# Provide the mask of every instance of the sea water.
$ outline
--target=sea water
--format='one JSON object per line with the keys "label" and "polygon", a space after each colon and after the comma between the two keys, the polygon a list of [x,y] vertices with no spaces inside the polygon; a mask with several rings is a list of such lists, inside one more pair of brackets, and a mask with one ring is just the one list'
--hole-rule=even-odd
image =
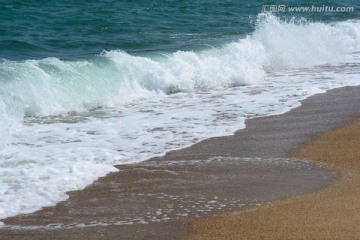
{"label": "sea water", "polygon": [[[133,1],[111,2],[79,1],[73,3],[58,1],[29,1],[25,2],[7,1],[0,8],[0,219],[31,212],[67,199],[67,191],[82,189],[100,177],[117,170],[114,165],[133,163],[164,154],[168,151],[185,147],[209,137],[227,135],[245,126],[245,119],[284,113],[300,105],[300,101],[310,96],[336,87],[360,85],[360,22],[357,3],[352,1],[324,3],[335,6],[355,6],[355,11],[348,13],[262,13],[263,2],[249,3],[242,1],[150,1]],[[308,3],[288,1],[288,5],[300,6]]]}

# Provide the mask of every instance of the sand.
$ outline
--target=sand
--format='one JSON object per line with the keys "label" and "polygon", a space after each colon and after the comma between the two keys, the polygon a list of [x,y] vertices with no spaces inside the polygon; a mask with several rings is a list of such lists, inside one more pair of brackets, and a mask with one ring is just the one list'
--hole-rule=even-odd
{"label": "sand", "polygon": [[332,186],[315,193],[274,202],[258,207],[251,207],[226,215],[188,222],[189,234],[185,239],[360,239],[360,233],[360,118],[341,128],[322,134],[306,145],[288,154],[297,159],[313,160],[341,172],[341,178]]}
{"label": "sand", "polygon": [[[315,215],[318,219],[308,220],[307,213],[314,211],[332,199],[344,200],[340,198],[356,193],[357,189],[344,187],[356,182],[355,173],[328,163],[335,171],[311,163],[285,160],[291,150],[298,149],[317,135],[337,128],[355,117],[360,111],[360,87],[345,87],[314,96],[302,102],[302,106],[282,115],[246,120],[247,127],[231,136],[213,138],[205,140],[188,148],[167,153],[164,157],[154,158],[142,163],[118,167],[120,171],[100,179],[83,190],[69,193],[69,199],[54,206],[46,208],[31,214],[21,215],[3,220],[7,227],[0,229],[0,239],[80,239],[175,239],[185,237],[223,239],[227,233],[228,239],[250,238],[289,237],[297,237],[295,235],[285,235],[286,229],[295,234],[295,230],[283,226],[293,218],[294,222],[289,224],[299,230],[299,238],[307,237],[312,232],[296,227],[308,224],[317,233],[326,232],[323,228],[337,229],[338,223],[325,216],[321,219],[319,214]],[[319,211],[329,215],[337,208],[348,221],[351,213],[356,218],[355,204],[328,203],[333,207]],[[337,186],[342,191],[349,188],[349,193],[331,194],[331,189]],[[305,214],[303,219],[297,214],[292,201],[299,201],[298,212]],[[329,195],[322,195],[318,198],[311,199],[309,193],[323,194],[330,191]],[[319,161],[321,160],[306,155],[306,151],[297,152],[303,157]],[[228,213],[237,213],[213,218],[206,218],[206,216]],[[342,171],[343,177],[332,187],[327,189],[339,176]],[[267,210],[277,212],[280,218],[276,220]],[[261,207],[240,207],[244,204],[249,206],[261,203]],[[301,195],[301,197],[288,200],[277,200]],[[316,147],[315,152],[322,153],[321,147]],[[351,233],[350,229],[344,232],[339,230],[339,234]],[[317,220],[325,226],[316,227]],[[308,204],[312,202],[316,205],[312,209]],[[350,141],[345,141],[346,146],[350,146]],[[329,233],[332,238],[336,235]],[[289,215],[285,215],[288,208]],[[193,221],[189,219],[201,219]]]}

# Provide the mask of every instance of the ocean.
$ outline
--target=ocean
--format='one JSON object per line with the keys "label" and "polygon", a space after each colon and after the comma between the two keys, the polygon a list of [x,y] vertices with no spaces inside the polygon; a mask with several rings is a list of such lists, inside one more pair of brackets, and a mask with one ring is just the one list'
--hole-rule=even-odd
{"label": "ocean", "polygon": [[300,105],[300,101],[315,94],[339,87],[360,85],[360,1],[338,1],[252,1],[237,0],[183,1],[156,0],[150,1],[103,1],[83,0],[76,1],[55,0],[4,1],[0,6],[0,219],[34,211],[67,199],[67,191],[82,189],[100,177],[118,170],[115,165],[139,162],[175,149],[183,148],[209,137],[227,135],[245,127],[245,119],[284,113]]}

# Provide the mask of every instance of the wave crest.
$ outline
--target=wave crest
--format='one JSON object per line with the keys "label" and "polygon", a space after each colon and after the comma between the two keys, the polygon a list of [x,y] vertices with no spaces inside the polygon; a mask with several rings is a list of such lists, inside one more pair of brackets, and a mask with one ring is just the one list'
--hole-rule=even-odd
{"label": "wave crest", "polygon": [[360,28],[359,21],[347,21],[328,24],[322,23],[309,23],[305,21],[282,21],[273,15],[260,14],[255,31],[246,37],[235,42],[229,43],[220,48],[215,48],[200,52],[188,51],[178,51],[164,56],[158,53],[150,57],[132,56],[125,52],[116,50],[105,52],[93,58],[81,61],[64,61],[54,58],[48,58],[40,60],[31,60],[20,62],[4,61],[0,63],[0,95],[9,114],[21,118],[25,116],[44,116],[65,113],[71,111],[80,111],[97,106],[110,106],[122,104],[135,99],[145,98],[160,94],[169,94],[183,91],[192,92],[221,89],[246,84],[258,84],[264,81],[267,71],[275,71],[290,68],[300,68],[337,62],[346,58],[346,54],[358,51],[360,47]]}

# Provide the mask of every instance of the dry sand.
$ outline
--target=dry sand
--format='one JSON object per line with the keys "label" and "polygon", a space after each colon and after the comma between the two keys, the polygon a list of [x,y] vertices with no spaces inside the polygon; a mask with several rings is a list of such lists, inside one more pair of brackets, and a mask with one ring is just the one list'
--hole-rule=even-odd
{"label": "dry sand", "polygon": [[316,193],[284,200],[280,200],[258,207],[250,207],[238,212],[226,215],[188,222],[188,227],[190,232],[186,239],[360,239],[360,120],[358,119],[339,129],[322,134],[305,146],[293,151],[289,155],[298,159],[311,159],[326,165],[341,172],[342,176],[334,185]]}

